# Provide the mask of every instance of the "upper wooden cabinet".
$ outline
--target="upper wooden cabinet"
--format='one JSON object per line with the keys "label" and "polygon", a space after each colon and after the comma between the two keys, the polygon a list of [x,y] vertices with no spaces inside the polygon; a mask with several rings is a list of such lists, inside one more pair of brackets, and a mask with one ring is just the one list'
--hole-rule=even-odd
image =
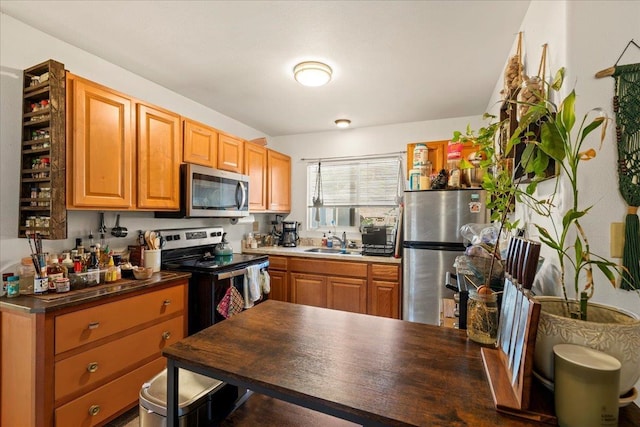
{"label": "upper wooden cabinet", "polygon": [[218,132],[213,128],[189,119],[183,119],[184,126],[183,157],[185,162],[216,168],[217,167],[218,147]]}
{"label": "upper wooden cabinet", "polygon": [[244,166],[244,141],[236,137],[224,133],[220,133],[218,143],[218,156],[217,163],[219,169],[242,174]]}
{"label": "upper wooden cabinet", "polygon": [[265,211],[267,208],[267,148],[259,145],[248,142],[244,144],[244,174],[249,176],[249,210],[254,212],[259,211]]}
{"label": "upper wooden cabinet", "polygon": [[[442,169],[447,167],[447,152],[448,140],[442,141],[422,142],[428,147],[428,158],[432,165],[432,173],[437,173]],[[413,152],[417,143],[407,144],[407,179],[409,176],[409,172],[413,164]],[[463,143],[462,152],[462,158],[468,158],[471,153],[477,151],[477,147],[474,147],[473,143],[469,142]]]}
{"label": "upper wooden cabinet", "polygon": [[[430,142],[422,142],[428,147],[428,158],[432,165],[432,173],[437,173],[446,166],[447,149],[448,141],[434,141]],[[415,147],[418,143],[407,144],[407,180],[409,176],[409,172],[413,167],[413,155]]]}
{"label": "upper wooden cabinet", "polygon": [[267,183],[268,187],[267,194],[267,210],[275,212],[289,212],[291,209],[291,160],[290,156],[271,150],[267,150]]}
{"label": "upper wooden cabinet", "polygon": [[291,160],[289,156],[247,141],[244,145],[244,174],[249,176],[249,209],[253,212],[289,212],[291,207]]}
{"label": "upper wooden cabinet", "polygon": [[67,128],[67,185],[68,191],[67,208],[81,208],[132,209],[135,200],[133,178],[135,173],[134,160],[134,136],[132,123],[133,107],[133,100],[127,96],[100,85],[74,75],[67,73],[67,110],[70,124]]}
{"label": "upper wooden cabinet", "polygon": [[181,148],[182,142],[179,115],[141,103],[128,96],[93,82],[67,73],[68,118],[71,125],[67,127],[67,184],[68,188],[67,207],[71,209],[154,210],[179,210],[179,166],[181,162]]}
{"label": "upper wooden cabinet", "polygon": [[181,144],[180,115],[143,104],[137,104],[137,157],[138,161],[137,188],[137,208],[142,209],[167,210],[179,210],[179,168],[181,161]]}

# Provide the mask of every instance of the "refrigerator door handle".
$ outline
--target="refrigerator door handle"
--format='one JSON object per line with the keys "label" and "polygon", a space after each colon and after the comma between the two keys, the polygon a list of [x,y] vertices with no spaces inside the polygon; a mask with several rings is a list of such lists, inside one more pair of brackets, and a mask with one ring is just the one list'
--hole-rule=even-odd
{"label": "refrigerator door handle", "polygon": [[446,273],[445,271],[445,276],[444,281],[445,287],[455,292],[459,292],[457,291],[459,290],[457,286],[452,285],[451,280],[451,279],[455,279],[457,283],[457,278],[447,271]]}

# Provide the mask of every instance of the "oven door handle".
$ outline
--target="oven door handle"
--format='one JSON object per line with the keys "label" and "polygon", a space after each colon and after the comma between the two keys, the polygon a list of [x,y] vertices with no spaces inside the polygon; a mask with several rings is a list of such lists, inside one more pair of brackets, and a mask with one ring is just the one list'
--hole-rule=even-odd
{"label": "oven door handle", "polygon": [[218,280],[222,280],[246,274],[247,270],[248,269],[244,268],[242,269],[229,271],[215,274],[215,275]]}

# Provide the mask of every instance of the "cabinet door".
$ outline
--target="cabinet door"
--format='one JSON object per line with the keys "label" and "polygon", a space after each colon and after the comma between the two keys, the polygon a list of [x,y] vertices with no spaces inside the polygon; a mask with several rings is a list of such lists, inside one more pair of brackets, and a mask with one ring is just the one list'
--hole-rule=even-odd
{"label": "cabinet door", "polygon": [[184,162],[189,163],[197,164],[214,168],[217,168],[217,157],[218,133],[215,129],[185,118],[183,132],[184,137],[183,142],[183,152]]}
{"label": "cabinet door", "polygon": [[369,290],[369,301],[368,314],[385,317],[399,319],[399,286],[398,282],[393,282],[372,280]]}
{"label": "cabinet door", "polygon": [[76,76],[73,80],[73,86],[70,112],[73,126],[72,137],[67,147],[70,152],[71,181],[66,187],[72,189],[71,196],[67,203],[69,208],[94,208],[129,209],[133,207],[134,199],[133,177],[135,173],[133,158],[134,150],[132,123],[132,100],[128,97],[97,84]]}
{"label": "cabinet door", "polygon": [[440,169],[446,168],[447,160],[447,149],[448,141],[436,141],[434,142],[429,142],[426,144],[428,149],[428,158],[432,165],[433,173],[439,173]]}
{"label": "cabinet door", "polygon": [[290,278],[291,282],[292,298],[293,303],[327,308],[327,299],[328,295],[327,286],[327,277],[320,275],[316,275],[295,273],[291,273]]}
{"label": "cabinet door", "polygon": [[277,271],[269,270],[271,291],[269,295],[269,299],[278,300],[278,301],[289,302],[289,295],[288,288],[287,273],[283,271]]}
{"label": "cabinet door", "polygon": [[138,188],[137,195],[137,207],[142,209],[179,210],[179,170],[181,159],[180,117],[173,113],[138,103],[137,110]]}
{"label": "cabinet door", "polygon": [[250,143],[245,143],[244,152],[244,174],[249,176],[249,210],[254,212],[267,210],[267,150],[265,147]]}
{"label": "cabinet door", "polygon": [[238,173],[242,173],[244,164],[243,162],[244,156],[244,141],[238,138],[222,133],[219,135],[218,150],[218,168],[220,169]]}
{"label": "cabinet door", "polygon": [[268,175],[268,210],[276,212],[289,212],[291,209],[291,158],[288,156],[269,149],[267,153]]}
{"label": "cabinet door", "polygon": [[328,308],[358,313],[367,314],[367,288],[365,279],[360,279],[337,277],[328,277]]}

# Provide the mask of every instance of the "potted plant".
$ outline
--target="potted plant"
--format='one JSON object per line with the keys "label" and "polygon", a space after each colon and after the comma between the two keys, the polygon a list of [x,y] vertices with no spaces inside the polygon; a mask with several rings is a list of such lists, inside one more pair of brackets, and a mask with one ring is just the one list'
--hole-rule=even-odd
{"label": "potted plant", "polygon": [[[640,377],[640,318],[622,310],[589,302],[594,292],[594,273],[597,269],[615,286],[616,272],[620,269],[614,263],[592,252],[587,235],[581,221],[592,207],[581,205],[578,176],[584,163],[596,158],[596,149],[587,147],[596,130],[600,130],[600,145],[604,142],[607,119],[600,109],[590,110],[578,124],[575,113],[575,91],[570,92],[558,106],[549,101],[551,91],[560,91],[565,71],[561,69],[548,87],[549,94],[540,94],[537,102],[529,103],[508,143],[508,148],[525,143],[521,158],[524,171],[533,174],[534,178],[524,186],[512,180],[508,191],[509,197],[527,206],[550,223],[549,229],[534,223],[542,242],[554,252],[560,275],[559,281],[562,297],[539,297],[542,307],[535,349],[534,365],[538,374],[547,380],[553,381],[553,345],[564,342],[584,345],[609,353],[620,360],[622,365],[620,394],[629,391]],[[552,158],[561,171],[553,179],[551,194],[538,195],[537,189]],[[567,207],[560,212],[558,198],[568,193]],[[488,186],[490,197],[496,196],[496,189]],[[493,184],[500,176],[488,177]],[[539,134],[530,131],[534,127],[539,127]],[[501,160],[495,156],[492,160],[497,165]],[[495,137],[500,127],[492,128]],[[491,131],[480,142],[491,137]],[[506,210],[499,214],[506,218]],[[630,284],[635,290],[639,284]]]}

